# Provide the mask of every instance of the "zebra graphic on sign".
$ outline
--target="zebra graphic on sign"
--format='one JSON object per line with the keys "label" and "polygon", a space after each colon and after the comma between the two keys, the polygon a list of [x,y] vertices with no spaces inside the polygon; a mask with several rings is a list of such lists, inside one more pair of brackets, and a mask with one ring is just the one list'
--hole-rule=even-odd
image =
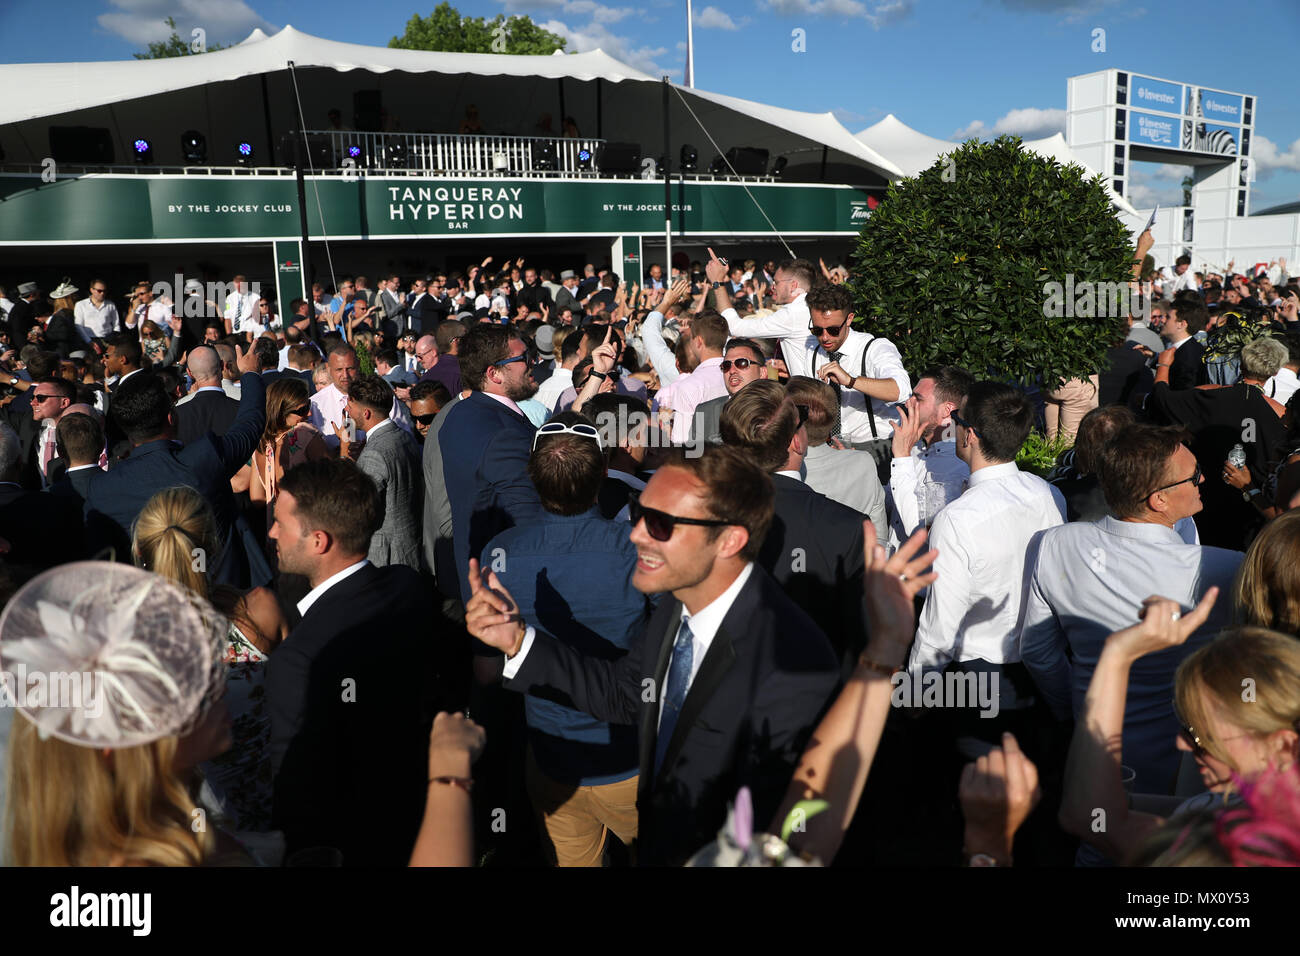
{"label": "zebra graphic on sign", "polygon": [[1237,151],[1237,142],[1233,131],[1226,129],[1217,129],[1209,132],[1204,123],[1197,124],[1196,151],[1224,155],[1235,155]]}

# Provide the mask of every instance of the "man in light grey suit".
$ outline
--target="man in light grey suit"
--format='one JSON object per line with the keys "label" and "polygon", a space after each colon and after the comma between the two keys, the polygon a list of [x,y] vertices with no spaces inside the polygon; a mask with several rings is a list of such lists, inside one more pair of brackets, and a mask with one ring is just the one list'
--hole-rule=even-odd
{"label": "man in light grey suit", "polygon": [[722,409],[730,397],[752,382],[766,377],[765,357],[758,344],[751,339],[736,337],[728,340],[724,350],[724,359],[720,366],[727,395],[701,402],[694,410],[690,442],[702,441],[712,444],[722,444],[720,429],[720,420]]}
{"label": "man in light grey suit", "polygon": [[874,458],[866,451],[834,447],[828,442],[838,420],[839,398],[832,386],[810,377],[792,376],[786,389],[797,406],[804,406],[808,409],[806,427],[809,446],[803,464],[806,484],[823,495],[871,518],[881,542],[887,537],[886,499],[883,487],[879,479]]}
{"label": "man in light grey suit", "polygon": [[381,524],[372,537],[368,557],[376,567],[402,563],[417,571],[421,569],[421,512],[423,492],[420,468],[420,452],[414,438],[388,419],[394,398],[391,387],[378,376],[371,374],[359,376],[349,386],[347,406],[348,414],[365,433],[365,444],[357,459],[357,465],[375,484],[380,492]]}
{"label": "man in light grey suit", "polygon": [[447,493],[439,435],[450,410],[468,394],[470,390],[463,390],[441,408],[430,425],[425,437],[422,461],[425,492],[423,515],[423,551],[427,567],[433,572],[444,599],[444,609],[455,619],[463,619],[463,608],[459,596],[459,580],[454,563],[453,533],[451,504]]}

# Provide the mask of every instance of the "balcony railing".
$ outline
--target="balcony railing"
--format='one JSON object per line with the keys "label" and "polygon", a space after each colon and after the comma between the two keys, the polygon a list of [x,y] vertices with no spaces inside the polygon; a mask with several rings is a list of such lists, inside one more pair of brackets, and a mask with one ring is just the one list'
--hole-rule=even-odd
{"label": "balcony railing", "polygon": [[305,132],[312,166],[318,171],[354,168],[390,172],[406,171],[421,175],[476,176],[496,175],[552,177],[597,176],[597,159],[605,140],[588,138],[532,137],[427,133],[376,133],[332,130]]}

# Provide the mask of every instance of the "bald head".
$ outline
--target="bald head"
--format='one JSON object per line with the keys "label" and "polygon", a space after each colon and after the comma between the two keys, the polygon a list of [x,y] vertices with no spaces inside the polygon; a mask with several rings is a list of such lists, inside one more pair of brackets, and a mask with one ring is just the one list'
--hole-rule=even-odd
{"label": "bald head", "polygon": [[64,411],[60,417],[64,417],[74,414],[83,414],[99,420],[101,416],[91,405],[83,403],[77,403],[69,406]]}
{"label": "bald head", "polygon": [[197,385],[204,386],[210,385],[219,386],[222,378],[222,361],[217,351],[213,348],[206,346],[199,346],[192,350],[188,358],[187,365],[188,372]]}
{"label": "bald head", "polygon": [[422,367],[427,370],[432,368],[432,362],[438,357],[437,341],[433,335],[424,335],[417,340],[415,354]]}

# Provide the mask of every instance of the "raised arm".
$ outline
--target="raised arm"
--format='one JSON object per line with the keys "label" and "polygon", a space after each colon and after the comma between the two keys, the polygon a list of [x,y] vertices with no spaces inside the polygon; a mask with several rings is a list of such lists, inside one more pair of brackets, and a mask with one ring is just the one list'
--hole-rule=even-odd
{"label": "raised arm", "polygon": [[213,437],[214,445],[225,469],[227,478],[231,477],[248,462],[256,448],[265,426],[265,384],[261,375],[257,373],[257,358],[253,350],[246,353],[236,345],[237,366],[241,373],[241,395],[237,417],[225,434]]}
{"label": "raised arm", "polygon": [[1084,712],[1076,725],[1068,757],[1059,820],[1064,829],[1095,846],[1118,864],[1126,861],[1163,819],[1154,815],[1131,810],[1121,782],[1122,740],[1127,688],[1131,666],[1142,656],[1182,644],[1207,619],[1219,592],[1212,586],[1195,608],[1185,615],[1177,602],[1152,595],[1143,604],[1140,623],[1107,637],[1085,698]]}

